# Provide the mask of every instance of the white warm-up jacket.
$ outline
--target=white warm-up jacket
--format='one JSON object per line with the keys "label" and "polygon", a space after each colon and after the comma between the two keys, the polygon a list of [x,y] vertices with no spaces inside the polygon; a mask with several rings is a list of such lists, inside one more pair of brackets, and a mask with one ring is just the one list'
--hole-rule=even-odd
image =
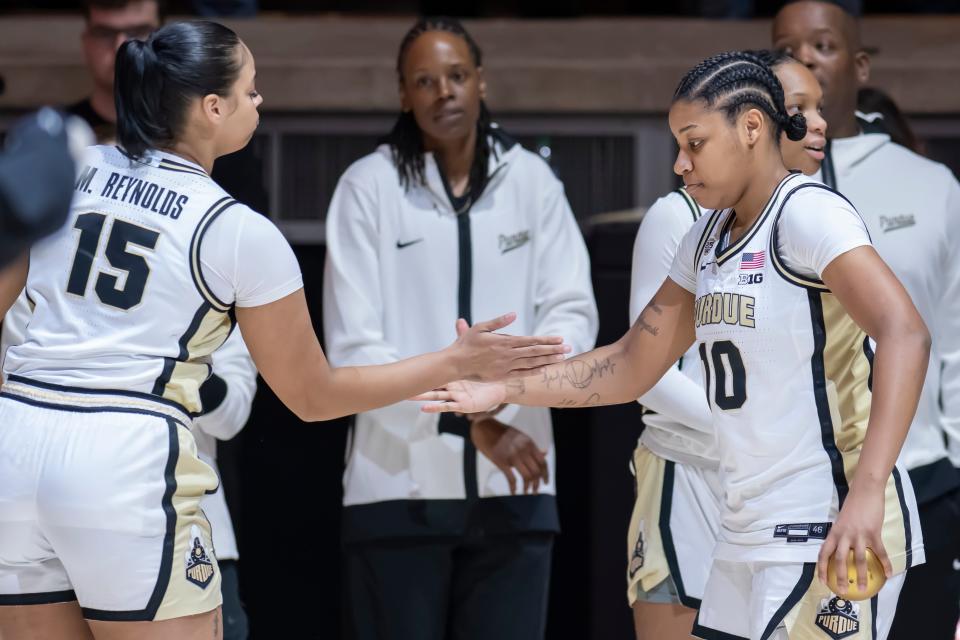
{"label": "white warm-up jacket", "polygon": [[[586,247],[560,182],[543,160],[494,128],[487,183],[470,208],[459,214],[455,211],[432,153],[425,154],[425,184],[402,185],[388,145],[350,165],[339,181],[326,219],[327,255],[324,283],[324,321],[327,355],[335,366],[381,364],[444,348],[456,339],[455,322],[460,315],[475,323],[515,310],[518,319],[503,332],[521,335],[561,335],[577,354],[592,348],[599,328]],[[357,415],[351,435],[344,478],[344,539],[461,533],[468,518],[485,520],[485,530],[555,530],[557,526],[554,477],[555,461],[549,409],[508,406],[496,418],[528,434],[548,456],[551,480],[536,496],[510,496],[506,476],[464,440],[468,431],[447,428],[457,421],[420,412],[420,402],[404,402]]]}

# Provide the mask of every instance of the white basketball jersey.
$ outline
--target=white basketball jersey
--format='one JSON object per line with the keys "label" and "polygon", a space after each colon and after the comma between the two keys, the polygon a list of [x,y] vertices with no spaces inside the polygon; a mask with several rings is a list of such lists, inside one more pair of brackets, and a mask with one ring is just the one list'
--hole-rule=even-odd
{"label": "white basketball jersey", "polygon": [[[724,242],[736,215],[730,208],[704,215],[683,241],[670,276],[682,286],[695,283],[695,325],[707,396],[713,413],[725,499],[720,540],[714,556],[726,560],[814,562],[818,550],[848,491],[848,481],[857,465],[869,415],[872,354],[864,334],[821,281],[789,267],[782,250],[787,242],[779,236],[779,221],[787,216],[804,216],[819,208],[828,226],[833,219],[859,229],[830,255],[830,261],[845,250],[869,243],[866,231],[852,206],[829,188],[799,174],[791,174],[781,182],[758,219],[735,243]],[[896,545],[887,546],[891,557],[908,558],[911,539],[902,518],[890,526],[899,527]],[[893,505],[905,504],[899,476],[891,485]],[[822,230],[823,238],[843,236],[844,228]],[[805,247],[790,247],[792,256],[808,255]]]}
{"label": "white basketball jersey", "polygon": [[76,185],[72,211],[64,228],[32,249],[25,293],[34,306],[23,343],[8,350],[4,369],[13,381],[21,377],[48,385],[141,392],[171,400],[192,413],[200,412],[199,387],[209,374],[209,355],[225,341],[233,325],[230,313],[233,300],[221,301],[210,290],[199,267],[199,247],[210,224],[237,204],[200,167],[173,155],[153,151],[135,163],[114,146],[91,147]]}

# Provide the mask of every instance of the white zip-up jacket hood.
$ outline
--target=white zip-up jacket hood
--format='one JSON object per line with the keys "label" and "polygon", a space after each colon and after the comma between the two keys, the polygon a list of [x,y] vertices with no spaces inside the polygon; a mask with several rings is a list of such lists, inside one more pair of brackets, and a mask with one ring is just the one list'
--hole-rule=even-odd
{"label": "white zip-up jacket hood", "polygon": [[[832,140],[823,169],[823,180],[851,200],[863,218],[878,252],[902,282],[933,336],[933,348],[919,405],[900,457],[913,476],[915,470],[933,465],[938,469],[928,480],[913,478],[921,503],[957,484],[957,478],[944,463],[947,455],[946,432],[960,437],[960,186],[949,169],[894,143],[884,133],[864,133],[854,137]],[[960,441],[956,441],[958,458],[960,463]]]}
{"label": "white zip-up jacket hood", "polygon": [[[425,154],[425,183],[402,188],[389,146],[384,145],[348,168],[337,185],[327,217],[327,259],[324,281],[324,323],[327,355],[335,366],[380,364],[444,348],[455,340],[455,320],[466,313],[476,322],[516,310],[518,319],[504,331],[517,335],[562,335],[575,354],[592,349],[599,328],[586,247],[559,181],[544,161],[494,130],[487,183],[463,219],[454,211],[432,153]],[[409,533],[409,505],[394,505],[389,513],[374,506],[394,501],[462,501],[509,496],[507,478],[484,456],[477,454],[475,472],[465,471],[464,434],[441,433],[439,416],[422,413],[418,402],[404,402],[357,415],[348,450],[344,482],[345,538]],[[551,482],[540,488],[541,498],[554,493],[555,461],[550,413],[548,409],[508,406],[496,419],[527,433],[548,456]],[[512,518],[517,528],[555,528],[540,506]],[[451,518],[437,516],[446,523],[417,529],[417,533],[449,533]],[[351,520],[351,506],[369,506],[364,512],[377,514],[358,524]],[[451,504],[451,510],[459,512],[463,505]],[[443,510],[438,502],[429,508]]]}

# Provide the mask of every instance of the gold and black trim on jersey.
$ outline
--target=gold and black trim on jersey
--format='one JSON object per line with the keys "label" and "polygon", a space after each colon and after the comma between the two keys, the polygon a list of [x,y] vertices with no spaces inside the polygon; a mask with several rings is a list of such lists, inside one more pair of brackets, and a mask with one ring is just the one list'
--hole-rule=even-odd
{"label": "gold and black trim on jersey", "polygon": [[823,298],[831,295],[809,289],[808,293],[814,349],[811,358],[811,367],[814,397],[820,426],[821,442],[829,460],[833,479],[838,498],[838,507],[842,507],[849,489],[843,457],[840,452],[836,438],[834,419],[828,390],[829,386],[836,385],[835,381],[829,379],[826,372],[827,322],[824,315]]}
{"label": "gold and black trim on jersey", "polygon": [[164,397],[166,387],[170,380],[175,366],[179,362],[186,361],[189,356],[187,346],[190,340],[197,332],[202,321],[206,314],[211,308],[208,303],[203,303],[195,314],[190,324],[185,332],[178,342],[179,349],[177,358],[167,357],[164,358],[164,365],[160,375],[155,382],[154,386],[151,393],[156,396]]}
{"label": "gold and black trim on jersey", "polygon": [[744,234],[735,242],[724,249],[722,242],[723,237],[735,219],[735,212],[731,211],[724,224],[725,228],[718,238],[715,248],[715,253],[717,264],[722,265],[742,251],[758,232],[775,206],[781,193],[789,183],[801,174],[797,172],[790,172],[778,185],[768,200],[761,213]]}
{"label": "gold and black trim on jersey", "polygon": [[698,204],[689,193],[686,192],[685,188],[681,187],[676,190],[676,191],[684,200],[691,212],[694,224],[698,221],[702,214],[701,210]]}
{"label": "gold and black trim on jersey", "polygon": [[158,164],[159,168],[177,172],[193,174],[205,178],[209,178],[209,175],[203,170],[195,166],[174,161],[167,158],[161,158]]}
{"label": "gold and black trim on jersey", "polygon": [[200,247],[204,236],[212,223],[226,210],[238,203],[227,195],[214,203],[203,216],[194,231],[190,246],[190,269],[192,278],[196,287],[202,298],[208,302],[213,308],[223,312],[229,311],[233,306],[220,300],[213,292],[204,279],[200,263]]}
{"label": "gold and black trim on jersey", "polygon": [[[836,296],[828,291],[806,286],[814,347],[811,358],[812,387],[819,425],[822,445],[829,463],[838,501],[837,508],[841,508],[849,491],[849,479],[855,476],[868,426],[872,396],[871,385],[873,352],[870,348],[866,334],[846,311]],[[898,470],[894,469],[885,488],[884,520],[881,533],[884,545],[891,557],[895,574],[904,571],[913,564],[912,551],[913,539],[910,515]]]}
{"label": "gold and black trim on jersey", "polygon": [[859,453],[865,438],[872,396],[870,388],[871,361],[863,347],[866,336],[832,293],[807,288],[807,295],[809,303],[814,349],[811,359],[811,366],[814,397],[820,422],[822,443],[829,459],[840,505],[842,505],[848,490],[847,478],[853,474],[859,461]]}
{"label": "gold and black trim on jersey", "polygon": [[670,524],[672,511],[675,480],[675,462],[666,459],[664,463],[663,480],[658,525],[661,541],[669,570],[681,604],[692,609],[699,609],[702,600],[687,594],[679,564],[672,529]]}
{"label": "gold and black trim on jersey", "polygon": [[777,273],[788,282],[797,286],[818,291],[830,291],[822,280],[800,274],[788,267],[783,260],[779,252],[779,222],[786,204],[793,195],[804,188],[814,188],[826,190],[842,198],[856,211],[855,207],[844,196],[828,186],[817,183],[805,183],[794,188],[785,196],[780,206],[773,223],[773,229],[770,235],[770,242],[769,251],[773,265]]}
{"label": "gold and black trim on jersey", "polygon": [[225,342],[234,327],[235,321],[232,314],[217,309],[205,301],[200,306],[187,329],[178,341],[178,354],[176,358],[164,357],[164,366],[152,389],[152,394],[180,404],[194,415],[201,413],[200,388],[212,372],[209,356]]}
{"label": "gold and black trim on jersey", "polygon": [[763,640],[770,638],[781,624],[787,615],[803,598],[810,588],[816,573],[816,563],[808,562],[803,564],[801,574],[794,587],[774,614],[769,620],[761,636]]}

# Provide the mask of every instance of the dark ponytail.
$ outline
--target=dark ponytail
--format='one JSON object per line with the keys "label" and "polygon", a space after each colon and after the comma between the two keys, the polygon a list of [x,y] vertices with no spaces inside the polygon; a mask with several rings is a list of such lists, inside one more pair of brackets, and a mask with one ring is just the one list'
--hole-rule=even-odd
{"label": "dark ponytail", "polygon": [[783,127],[784,132],[789,140],[794,141],[798,141],[803,140],[807,133],[807,123],[804,115],[799,112],[789,116]]}
{"label": "dark ponytail", "polygon": [[770,66],[761,55],[747,51],[735,51],[720,54],[704,60],[686,74],[675,91],[674,100],[703,100],[709,107],[722,111],[732,123],[745,108],[754,107],[764,112],[773,124],[771,128],[775,141],[779,143],[780,133],[785,133],[791,141],[801,141],[807,133],[805,117],[801,114],[787,115],[782,86]]}
{"label": "dark ponytail", "polygon": [[[401,112],[389,134],[380,139],[379,143],[389,145],[399,174],[401,184],[407,189],[413,183],[424,183],[423,135],[412,112]],[[427,32],[442,31],[458,36],[466,42],[474,65],[479,68],[482,64],[482,52],[476,42],[457,19],[448,17],[429,17],[418,20],[405,35],[399,48],[396,66],[399,81],[403,81],[402,67],[406,52],[417,38]],[[477,127],[477,140],[475,154],[469,177],[469,188],[476,193],[481,191],[486,181],[491,150],[489,139],[493,128],[491,115],[485,103],[481,99]]]}
{"label": "dark ponytail", "polygon": [[117,54],[114,80],[118,142],[127,154],[135,158],[142,156],[147,149],[171,144],[182,134],[191,100],[211,94],[227,96],[237,79],[242,62],[239,49],[240,39],[232,30],[213,22],[197,21],[174,23],[157,30],[145,41],[129,40],[121,46]]}

